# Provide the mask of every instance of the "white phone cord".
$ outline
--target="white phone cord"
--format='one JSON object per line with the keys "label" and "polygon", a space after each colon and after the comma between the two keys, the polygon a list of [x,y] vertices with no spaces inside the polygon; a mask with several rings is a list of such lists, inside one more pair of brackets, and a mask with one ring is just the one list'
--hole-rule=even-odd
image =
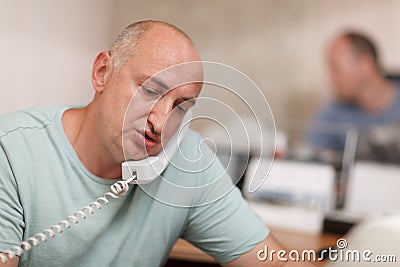
{"label": "white phone cord", "polygon": [[[47,242],[48,237],[52,238],[56,237],[54,229],[60,234],[64,232],[62,226],[63,224],[67,230],[72,226],[69,220],[73,220],[73,223],[78,224],[79,222],[77,215],[81,215],[82,219],[86,219],[87,215],[91,215],[94,214],[95,210],[92,206],[98,209],[102,208],[100,201],[103,201],[105,205],[109,204],[108,196],[116,199],[123,195],[127,193],[129,189],[129,183],[135,179],[136,179],[136,175],[124,181],[119,181],[111,185],[111,192],[108,192],[102,197],[97,198],[96,201],[92,202],[87,206],[84,207],[80,210],[62,220],[48,229],[43,230],[41,233],[38,233],[15,246],[14,246],[0,254],[0,258],[1,262],[6,263],[8,262],[8,258],[13,259],[17,256],[22,256],[23,253],[32,249],[32,245],[36,247],[40,245],[40,239],[42,243]],[[86,210],[89,214],[85,213]]]}

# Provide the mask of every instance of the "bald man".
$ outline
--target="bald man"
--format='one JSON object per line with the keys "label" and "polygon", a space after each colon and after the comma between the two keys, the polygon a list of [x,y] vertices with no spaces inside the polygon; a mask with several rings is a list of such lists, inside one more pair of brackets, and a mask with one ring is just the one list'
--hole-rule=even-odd
{"label": "bald man", "polygon": [[[3,115],[0,120],[0,251],[4,252],[12,246],[42,231],[95,199],[109,190],[109,186],[121,177],[121,163],[128,159],[137,160],[156,155],[170,139],[199,94],[202,87],[202,70],[198,67],[178,68],[177,72],[164,71],[184,63],[197,62],[200,58],[189,37],[173,25],[155,21],[141,21],[133,24],[124,29],[113,43],[110,51],[102,51],[95,59],[92,70],[92,84],[95,92],[93,100],[86,106],[49,107]],[[180,149],[162,174],[163,178],[155,179],[148,187],[134,185],[124,196],[112,201],[109,206],[61,235],[5,263],[0,266],[163,266],[176,240],[181,237],[208,253],[225,266],[308,266],[304,263],[290,263],[276,259],[258,260],[259,252],[267,247],[269,251],[282,249],[275,241],[262,221],[249,208],[218,161],[210,161],[214,155],[197,134],[189,130],[185,135],[180,145]],[[193,187],[212,183],[219,176],[212,189],[188,195],[185,203],[175,206],[158,199],[158,193],[171,195],[172,199],[182,197],[173,191],[167,191],[171,182]],[[215,195],[209,203],[195,202]],[[188,171],[189,165],[202,172]],[[145,189],[153,189],[154,195],[148,193]]]}
{"label": "bald man", "polygon": [[360,33],[352,32],[347,32],[336,38],[331,44],[328,51],[328,61],[331,80],[336,100],[320,111],[315,120],[309,135],[309,140],[314,146],[325,149],[330,149],[339,151],[343,151],[345,144],[347,131],[352,127],[361,131],[367,130],[372,127],[377,127],[389,124],[400,124],[400,85],[392,83],[385,78],[380,65],[379,56],[376,47],[370,39]]}

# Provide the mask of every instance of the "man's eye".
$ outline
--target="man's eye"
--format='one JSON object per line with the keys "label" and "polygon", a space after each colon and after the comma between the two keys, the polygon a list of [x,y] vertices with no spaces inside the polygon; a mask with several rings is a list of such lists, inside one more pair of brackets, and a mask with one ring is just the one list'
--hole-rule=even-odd
{"label": "man's eye", "polygon": [[175,105],[174,107],[177,111],[181,113],[185,113],[189,110],[190,106],[187,102],[182,102],[180,103]]}
{"label": "man's eye", "polygon": [[181,112],[186,113],[187,111],[187,109],[186,109],[180,105],[179,105],[176,107],[179,112]]}
{"label": "man's eye", "polygon": [[157,95],[157,92],[147,87],[143,86],[142,87],[143,91],[148,95],[152,96]]}

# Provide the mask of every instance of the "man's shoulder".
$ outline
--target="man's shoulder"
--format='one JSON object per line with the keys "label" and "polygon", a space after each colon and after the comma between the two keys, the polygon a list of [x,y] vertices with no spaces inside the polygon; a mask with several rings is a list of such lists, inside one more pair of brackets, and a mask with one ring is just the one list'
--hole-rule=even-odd
{"label": "man's shoulder", "polygon": [[335,121],[336,120],[340,121],[344,119],[348,119],[348,118],[353,116],[359,112],[359,110],[355,105],[344,103],[342,103],[338,101],[333,101],[327,105],[320,111],[319,118],[321,120]]}
{"label": "man's shoulder", "polygon": [[181,140],[178,151],[176,151],[175,156],[175,160],[177,160],[181,162],[186,162],[188,158],[189,159],[196,159],[201,151],[200,147],[201,145],[201,135],[197,132],[189,128]]}
{"label": "man's shoulder", "polygon": [[186,132],[182,140],[182,144],[187,145],[193,145],[195,143],[199,143],[201,139],[201,134],[196,131],[189,128]]}
{"label": "man's shoulder", "polygon": [[395,94],[396,94],[395,99],[395,103],[394,103],[397,108],[400,108],[400,82],[396,82],[398,83],[395,83],[395,91],[396,89]]}
{"label": "man's shoulder", "polygon": [[189,128],[186,132],[185,135],[179,145],[179,149],[184,156],[185,154],[185,157],[190,158],[197,159],[199,155],[205,156],[202,154],[204,153],[208,154],[207,155],[208,156],[212,156],[211,154],[213,153],[208,144],[207,139],[202,136],[201,133]]}
{"label": "man's shoulder", "polygon": [[60,106],[46,106],[48,107],[43,107],[17,111],[5,114],[0,115],[0,138],[8,134],[16,131],[20,129],[30,129],[41,128],[45,127],[50,124],[54,123],[56,120],[57,114],[65,108]]}

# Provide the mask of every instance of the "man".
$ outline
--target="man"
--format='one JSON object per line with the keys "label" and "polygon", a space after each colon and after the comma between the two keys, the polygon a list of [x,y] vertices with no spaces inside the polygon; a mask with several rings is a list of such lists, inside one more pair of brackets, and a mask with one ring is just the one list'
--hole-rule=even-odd
{"label": "man", "polygon": [[[95,93],[93,100],[85,107],[46,108],[5,115],[0,120],[1,130],[0,177],[0,251],[4,251],[77,210],[108,190],[109,185],[121,177],[121,163],[128,157],[136,160],[155,155],[162,150],[162,142],[168,141],[201,90],[201,71],[196,71],[187,75],[194,81],[161,93],[147,84],[153,75],[186,62],[196,62],[201,59],[188,36],[174,26],[166,23],[154,21],[143,21],[131,25],[124,29],[113,43],[110,52],[102,50],[96,58],[92,70],[92,82]],[[169,181],[186,183],[187,186],[211,181],[216,176],[223,174],[211,191],[193,196],[189,203],[199,199],[207,199],[209,194],[221,194],[220,198],[208,204],[185,207],[178,207],[164,203],[146,192],[146,187],[135,186],[125,195],[97,214],[46,243],[1,266],[30,266],[160,266],[165,262],[176,240],[181,236],[211,255],[225,266],[279,266],[287,263],[276,260],[260,262],[256,254],[267,245],[269,250],[281,249],[260,219],[252,213],[217,161],[203,171],[194,173],[178,168],[186,156],[195,159],[200,158],[202,152],[209,155],[192,164],[199,169],[210,157],[211,151],[201,143],[198,135],[188,130],[179,148],[184,155],[177,153],[161,178],[150,184],[150,188],[156,188],[155,192],[163,192]],[[156,84],[166,87],[168,80],[157,80]],[[129,150],[125,145],[125,136],[129,136]]]}
{"label": "man", "polygon": [[380,64],[378,52],[373,42],[363,35],[355,32],[349,32],[343,34],[335,39],[329,48],[328,55],[328,60],[331,80],[336,98],[336,101],[324,108],[317,116],[314,122],[308,137],[311,144],[319,148],[343,151],[345,144],[347,131],[352,127],[362,131],[375,126],[380,126],[393,123],[400,124],[400,97],[399,84],[394,84],[385,78]]}

